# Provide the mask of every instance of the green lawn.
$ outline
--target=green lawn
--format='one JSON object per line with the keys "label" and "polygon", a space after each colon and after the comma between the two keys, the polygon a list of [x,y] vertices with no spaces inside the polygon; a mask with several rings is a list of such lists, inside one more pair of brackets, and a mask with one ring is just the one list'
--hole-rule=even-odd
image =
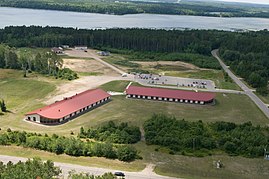
{"label": "green lawn", "polygon": [[[4,129],[10,128],[18,130],[24,130],[28,131],[46,133],[50,134],[55,133],[69,136],[71,131],[78,133],[81,126],[88,127],[94,127],[108,121],[112,120],[116,122],[128,122],[133,125],[140,126],[154,113],[162,113],[174,116],[179,119],[183,119],[193,121],[202,120],[206,122],[221,121],[226,121],[240,123],[251,121],[254,124],[263,126],[269,124],[268,120],[248,97],[244,95],[218,93],[216,99],[216,105],[212,106],[208,105],[201,105],[187,104],[152,101],[145,100],[127,99],[123,96],[113,96],[111,101],[63,125],[47,127],[23,121],[24,113],[41,106],[42,98],[51,91],[56,88],[47,83],[33,80],[21,79],[22,81],[14,79],[13,84],[12,82],[6,83],[10,85],[1,85],[1,88],[9,89],[10,101],[7,101],[7,103],[13,113],[1,116],[0,126]],[[128,84],[128,81],[115,81],[102,86],[103,89],[111,91],[123,91]],[[16,92],[18,88],[23,90],[19,92]]]}
{"label": "green lawn", "polygon": [[78,72],[76,73],[80,76],[96,76],[103,75],[103,73],[99,72]]}
{"label": "green lawn", "polygon": [[[1,97],[5,97],[8,108],[13,113],[0,114],[0,124],[2,131],[6,131],[7,127],[13,130],[23,130],[31,132],[46,133],[51,134],[55,133],[62,135],[69,136],[72,130],[76,136],[83,125],[85,128],[98,126],[108,121],[112,120],[116,122],[127,122],[132,125],[141,126],[154,113],[162,113],[174,116],[179,119],[183,119],[193,121],[202,120],[206,122],[219,121],[228,121],[238,123],[250,121],[254,124],[263,126],[268,125],[269,121],[258,109],[247,96],[234,94],[225,94],[218,93],[216,99],[216,105],[212,106],[208,105],[196,105],[142,100],[128,99],[123,96],[113,96],[111,101],[63,125],[49,127],[35,124],[23,121],[24,114],[29,111],[44,105],[42,102],[47,95],[51,95],[60,81],[32,74],[27,78],[22,78],[22,71],[6,70],[0,69],[0,87]],[[159,152],[153,151],[157,146],[147,146],[142,141],[135,145],[143,159],[131,163],[127,163],[102,158],[80,157],[72,157],[64,155],[57,155],[46,152],[29,149],[13,146],[5,147],[0,145],[0,153],[6,155],[11,155],[25,157],[41,156],[41,158],[45,160],[49,159],[54,161],[72,163],[90,166],[104,167],[122,170],[136,171],[144,168],[144,163],[153,163],[157,165],[156,172],[161,174],[191,178],[218,178],[218,175],[225,179],[230,178],[267,178],[265,171],[269,169],[268,162],[261,159],[249,159],[238,157],[229,157],[224,155],[201,158],[195,158],[177,155],[170,155],[164,152]],[[113,91],[123,91],[129,82],[127,81],[114,81],[101,86],[103,89]],[[224,162],[225,168],[217,171],[212,165],[213,161],[220,159]]]}
{"label": "green lawn", "polygon": [[[141,155],[146,162],[150,162],[156,165],[155,172],[161,175],[166,175],[176,177],[183,177],[187,179],[237,179],[241,178],[248,179],[263,179],[269,177],[268,169],[269,171],[269,162],[261,158],[257,158],[253,159],[241,157],[232,157],[225,154],[221,154],[204,157],[191,157],[180,155],[172,155],[165,151],[165,149],[160,149],[159,151],[155,151],[155,149],[160,147],[153,145],[147,145],[143,142],[138,142],[140,143],[135,144],[136,148],[141,151]],[[214,163],[220,159],[224,167],[220,169],[217,169],[214,164]]]}
{"label": "green lawn", "polygon": [[130,82],[131,81],[113,81],[109,82],[105,84],[100,86],[100,88],[101,88],[106,91],[110,91],[123,92],[126,88]]}

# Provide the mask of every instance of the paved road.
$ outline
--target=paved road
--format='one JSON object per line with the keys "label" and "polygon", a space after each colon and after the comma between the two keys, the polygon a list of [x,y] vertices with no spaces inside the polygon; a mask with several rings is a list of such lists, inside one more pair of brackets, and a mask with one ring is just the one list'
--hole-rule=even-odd
{"label": "paved road", "polygon": [[[87,167],[78,165],[63,163],[54,162],[55,166],[60,167],[62,171],[62,178],[67,178],[68,176],[68,172],[72,170],[76,170],[74,171],[79,172],[90,173],[96,175],[101,175],[105,173],[110,172],[114,173],[116,170],[107,169],[101,168],[91,167]],[[152,165],[150,165],[142,171],[140,172],[124,172],[126,176],[125,178],[128,179],[174,179],[176,178],[170,177],[162,176],[155,174],[152,170],[154,166]],[[6,163],[10,161],[11,161],[14,163],[16,163],[20,161],[24,162],[27,160],[26,158],[10,156],[0,155],[0,161]]]}
{"label": "paved road", "polygon": [[244,91],[246,95],[248,95],[251,99],[260,109],[267,117],[268,119],[269,117],[269,110],[266,104],[263,103],[253,92],[250,88],[246,85],[236,76],[230,71],[229,67],[225,65],[218,55],[218,49],[216,49],[211,52],[213,56],[217,59],[222,67],[240,88]]}

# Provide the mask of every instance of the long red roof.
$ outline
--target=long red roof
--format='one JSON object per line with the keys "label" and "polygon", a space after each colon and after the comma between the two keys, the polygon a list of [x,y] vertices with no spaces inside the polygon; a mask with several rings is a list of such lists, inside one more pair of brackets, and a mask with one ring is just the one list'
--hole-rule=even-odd
{"label": "long red roof", "polygon": [[153,97],[157,97],[170,98],[187,100],[200,101],[209,101],[215,98],[215,94],[214,93],[206,92],[196,92],[190,91],[178,90],[159,88],[143,87],[133,86],[129,86],[129,88],[125,90],[127,94],[135,95],[148,96]]}
{"label": "long red roof", "polygon": [[108,93],[101,89],[94,89],[92,90],[88,90],[65,99],[61,101],[56,102],[52,104],[39,109],[33,111],[26,114],[27,115],[37,114],[43,117],[50,119],[59,119],[64,117],[68,115],[86,107],[97,102],[110,96]]}

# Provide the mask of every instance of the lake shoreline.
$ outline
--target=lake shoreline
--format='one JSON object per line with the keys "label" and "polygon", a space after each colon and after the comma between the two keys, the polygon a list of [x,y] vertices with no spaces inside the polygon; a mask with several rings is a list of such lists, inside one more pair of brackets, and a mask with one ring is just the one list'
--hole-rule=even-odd
{"label": "lake shoreline", "polygon": [[169,30],[174,29],[182,30],[187,29],[220,30],[231,31],[257,31],[265,29],[269,29],[269,19],[252,17],[251,18],[241,17],[213,17],[201,16],[179,15],[148,14],[144,13],[140,14],[114,15],[108,14],[90,13],[80,12],[37,9],[20,8],[4,7],[0,7],[1,12],[0,17],[2,20],[0,23],[0,29],[9,26],[21,26],[23,25],[28,26],[32,25],[41,26],[49,26],[68,27],[86,29],[94,29],[125,28],[134,28],[165,29]]}

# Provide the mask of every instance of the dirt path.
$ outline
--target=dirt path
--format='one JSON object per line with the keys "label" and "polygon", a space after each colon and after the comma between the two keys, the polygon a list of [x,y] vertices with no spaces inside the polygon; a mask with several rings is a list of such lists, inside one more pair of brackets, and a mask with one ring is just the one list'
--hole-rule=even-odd
{"label": "dirt path", "polygon": [[90,49],[87,50],[87,52],[81,51],[83,50],[79,50],[71,49],[73,50],[69,50],[65,52],[65,53],[71,57],[88,58],[92,58],[102,64],[110,68],[116,72],[116,73],[120,74],[124,74],[125,72],[120,69],[119,69],[116,67],[102,60],[100,56],[97,53],[97,51]]}
{"label": "dirt path", "polygon": [[[64,66],[68,67],[75,71],[80,72],[99,72],[105,75],[89,76],[80,76],[79,79],[71,81],[58,85],[56,92],[47,97],[44,102],[46,104],[51,104],[57,101],[61,100],[65,97],[73,96],[77,93],[79,93],[89,89],[93,89],[103,84],[107,83],[111,81],[120,80],[128,80],[132,81],[133,77],[131,76],[127,77],[123,77],[120,75],[124,72],[109,64],[103,61],[95,51],[90,49],[86,52],[81,50],[77,50],[72,49],[64,52],[70,57],[64,59]],[[88,59],[82,59],[86,57]],[[88,58],[94,59],[92,60]]]}
{"label": "dirt path", "polygon": [[115,72],[115,71],[101,63],[93,59],[92,60],[88,59],[80,59],[68,58],[64,58],[63,61],[64,62],[63,67],[66,67],[71,69],[76,72],[94,73],[99,74],[107,75],[112,76],[119,76],[119,74]]}
{"label": "dirt path", "polygon": [[142,67],[147,68],[153,68],[158,65],[162,65],[175,66],[181,67],[186,69],[187,70],[200,70],[200,68],[192,64],[183,62],[181,61],[162,61],[146,62],[136,61],[132,61],[132,62],[142,65]]}

